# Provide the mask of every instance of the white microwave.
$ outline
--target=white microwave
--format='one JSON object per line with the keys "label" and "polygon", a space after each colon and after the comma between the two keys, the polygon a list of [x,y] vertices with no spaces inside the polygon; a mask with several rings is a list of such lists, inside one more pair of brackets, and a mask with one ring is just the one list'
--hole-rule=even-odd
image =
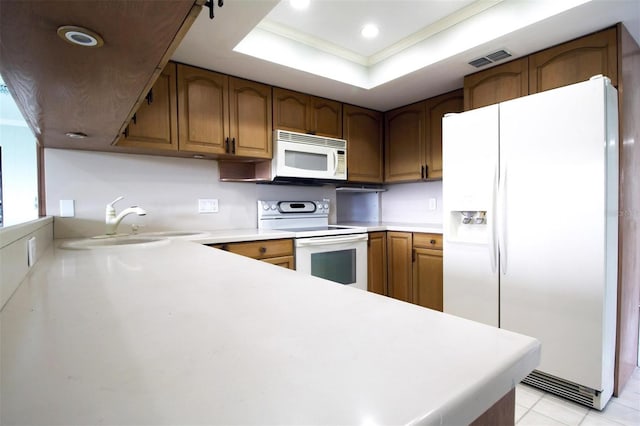
{"label": "white microwave", "polygon": [[280,130],[274,130],[274,156],[272,162],[272,180],[301,179],[330,180],[343,181],[347,179],[347,144],[345,140]]}

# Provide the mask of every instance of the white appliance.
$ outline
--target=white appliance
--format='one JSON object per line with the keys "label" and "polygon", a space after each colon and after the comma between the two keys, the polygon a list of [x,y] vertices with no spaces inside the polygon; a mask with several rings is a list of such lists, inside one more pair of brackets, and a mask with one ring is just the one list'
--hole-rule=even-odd
{"label": "white appliance", "polygon": [[347,179],[347,140],[324,137],[281,130],[275,130],[274,135],[274,154],[272,162],[272,180],[309,179],[324,181],[343,181]]}
{"label": "white appliance", "polygon": [[601,410],[610,398],[613,392],[616,321],[618,176],[617,92],[607,77],[597,76],[589,81],[458,114],[447,115],[443,120],[444,312],[456,315],[534,337],[542,342],[541,363],[525,382]]}
{"label": "white appliance", "polygon": [[329,225],[328,221],[330,205],[330,199],[311,201],[258,201],[258,229],[284,230],[295,233],[295,263],[297,271],[361,289],[367,291],[367,246],[368,236],[366,228],[360,227]]}

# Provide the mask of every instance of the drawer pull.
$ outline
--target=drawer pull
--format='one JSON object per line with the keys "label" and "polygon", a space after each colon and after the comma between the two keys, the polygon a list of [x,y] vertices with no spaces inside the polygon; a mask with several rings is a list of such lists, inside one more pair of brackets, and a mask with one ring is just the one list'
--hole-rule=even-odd
{"label": "drawer pull", "polygon": [[267,250],[267,248],[263,246],[259,248],[259,252],[262,254],[265,254]]}
{"label": "drawer pull", "polygon": [[433,239],[431,240],[430,241],[431,244],[436,244],[436,240]]}
{"label": "drawer pull", "polygon": [[229,249],[229,248],[227,244],[223,244],[220,248],[222,249],[220,250],[228,251]]}

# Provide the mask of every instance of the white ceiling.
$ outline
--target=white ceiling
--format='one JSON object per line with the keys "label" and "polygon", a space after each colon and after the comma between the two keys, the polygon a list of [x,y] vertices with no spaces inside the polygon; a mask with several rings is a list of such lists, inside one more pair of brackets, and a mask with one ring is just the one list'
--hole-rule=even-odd
{"label": "white ceiling", "polygon": [[[288,0],[227,0],[222,8],[215,8],[216,18],[210,21],[206,10],[202,12],[174,54],[173,60],[266,83],[383,111],[462,87],[462,77],[477,70],[467,62],[499,49],[508,49],[516,58],[623,21],[636,40],[640,40],[640,0],[316,0],[312,0],[308,11],[291,10]],[[363,40],[358,33],[366,22],[375,22],[380,28],[380,36],[374,41]],[[258,49],[250,55],[245,53],[252,49]]]}

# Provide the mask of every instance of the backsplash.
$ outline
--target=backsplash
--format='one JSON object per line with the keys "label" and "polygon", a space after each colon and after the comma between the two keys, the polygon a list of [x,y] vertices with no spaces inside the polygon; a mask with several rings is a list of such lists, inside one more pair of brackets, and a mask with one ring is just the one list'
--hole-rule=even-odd
{"label": "backsplash", "polygon": [[[337,216],[338,222],[346,223],[351,222],[389,222],[412,223],[427,223],[434,224],[443,222],[442,211],[442,182],[437,180],[432,182],[423,182],[386,185],[386,191],[378,193],[337,192]],[[430,200],[434,203],[436,207],[430,206]]]}
{"label": "backsplash", "polygon": [[[55,216],[54,227],[55,238],[87,237],[104,233],[105,205],[119,196],[126,197],[115,205],[117,212],[136,204],[148,211],[146,216],[128,215],[117,228],[119,232],[130,233],[132,224],[140,225],[140,232],[171,230],[210,230],[236,228],[255,228],[257,223],[256,201],[262,199],[316,199],[329,198],[333,207],[336,202],[335,186],[309,187],[227,182],[219,182],[217,161],[182,158],[70,150],[45,149],[45,170],[47,215]],[[198,199],[217,199],[219,203],[219,213],[198,214]],[[60,217],[59,200],[75,200],[75,217]],[[329,221],[335,222],[336,216],[334,207]]]}
{"label": "backsplash", "polygon": [[[423,182],[386,185],[387,191],[380,194],[381,200],[381,221],[388,222],[425,223],[443,223],[442,198],[442,181],[432,181],[430,182]],[[430,208],[430,200],[435,200],[435,209]]]}

